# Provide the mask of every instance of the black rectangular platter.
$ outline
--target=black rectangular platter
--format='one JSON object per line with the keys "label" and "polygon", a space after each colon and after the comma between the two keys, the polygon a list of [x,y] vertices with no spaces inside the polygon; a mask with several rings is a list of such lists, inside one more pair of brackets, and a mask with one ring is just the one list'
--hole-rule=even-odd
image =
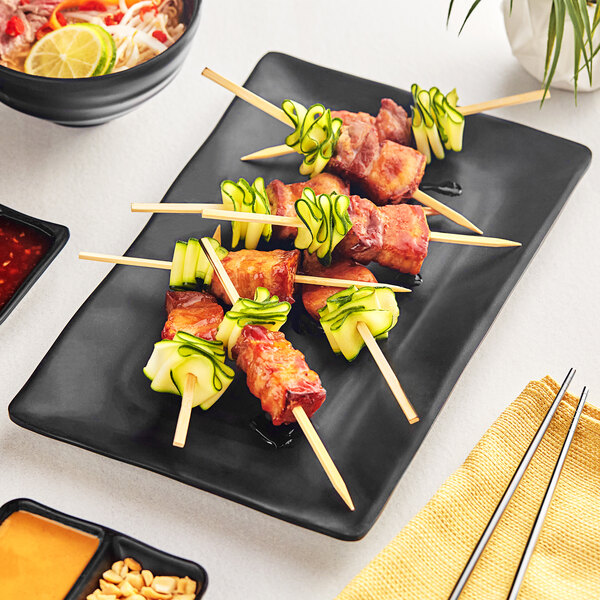
{"label": "black rectangular platter", "polygon": [[[160,473],[296,524],[345,540],[356,540],[367,534],[421,443],[464,368],[547,233],[592,157],[585,146],[485,114],[467,118],[463,152],[428,166],[424,182],[458,181],[464,189],[462,197],[446,200],[490,235],[522,241],[521,249],[478,248],[432,243],[422,271],[423,282],[413,293],[398,296],[402,317],[382,347],[422,420],[410,427],[367,351],[351,365],[333,354],[320,333],[300,326],[301,301],[283,331],[321,377],[329,397],[312,419],[346,482],[357,509],[350,513],[326,479],[307,442],[301,436],[288,447],[276,449],[263,442],[249,424],[261,409],[240,375],[211,411],[194,411],[185,450],[171,445],[179,404],[176,398],[152,392],[142,370],[165,321],[164,298],[169,276],[163,271],[119,266],[113,269],[76,314],[9,408],[13,422],[37,432]],[[220,202],[219,183],[224,179],[263,177],[291,182],[300,180],[297,155],[254,163],[241,163],[239,157],[262,147],[279,144],[289,129],[236,98],[220,122],[168,191],[164,202]],[[308,105],[318,101],[332,108],[377,113],[381,97],[390,97],[407,107],[410,103],[410,93],[271,52],[258,63],[246,86],[277,105],[287,96]],[[128,255],[170,260],[175,240],[212,234],[216,224],[194,215],[155,215],[129,249]],[[430,221],[433,230],[466,232],[439,216]],[[396,272],[374,267],[379,281],[403,282]]]}

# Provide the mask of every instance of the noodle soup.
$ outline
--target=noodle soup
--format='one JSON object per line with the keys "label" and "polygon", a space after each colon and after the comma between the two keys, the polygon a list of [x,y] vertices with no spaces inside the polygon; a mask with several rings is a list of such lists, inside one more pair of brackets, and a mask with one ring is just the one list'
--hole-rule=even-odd
{"label": "noodle soup", "polygon": [[30,74],[63,78],[73,78],[95,76],[122,71],[142,63],[161,53],[178,40],[186,29],[182,21],[183,0],[44,0],[0,0],[0,65]]}

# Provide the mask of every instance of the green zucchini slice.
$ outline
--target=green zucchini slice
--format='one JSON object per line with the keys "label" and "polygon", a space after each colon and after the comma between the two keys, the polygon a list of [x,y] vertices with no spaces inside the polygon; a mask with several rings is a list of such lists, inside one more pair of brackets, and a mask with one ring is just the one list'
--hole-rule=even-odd
{"label": "green zucchini slice", "polygon": [[306,226],[299,228],[295,241],[296,248],[306,250],[311,254],[316,252],[320,262],[327,267],[331,263],[332,253],[334,249],[350,230],[352,225],[348,212],[350,202],[349,197],[335,193],[329,194],[322,194],[317,197],[314,191],[310,188],[305,188],[301,198],[296,201],[295,206],[298,216]]}
{"label": "green zucchini slice", "polygon": [[399,310],[393,291],[387,288],[360,287],[352,286],[329,297],[325,306],[319,311],[321,324],[333,351],[337,354],[341,354],[350,362],[357,357],[364,345],[364,341],[357,329],[357,324],[361,322],[367,325],[372,335],[377,339],[387,338],[388,332],[396,325],[399,315]]}
{"label": "green zucchini slice", "polygon": [[257,287],[253,300],[240,298],[226,314],[218,329],[216,338],[228,351],[228,356],[232,359],[231,352],[243,329],[247,325],[260,325],[272,331],[278,331],[286,321],[291,307],[290,302],[280,302],[277,296],[271,296],[267,288]]}
{"label": "green zucchini slice", "polygon": [[[226,210],[271,215],[269,202],[263,178],[259,177],[251,184],[241,177],[237,183],[227,179],[221,183],[222,202]],[[272,229],[271,224],[247,223],[232,221],[232,248],[236,247],[243,240],[246,249],[255,249],[262,236],[267,242],[271,239]]]}
{"label": "green zucchini slice", "polygon": [[151,389],[158,392],[176,394],[182,396],[188,372],[196,376],[197,382],[194,391],[193,406],[200,406],[205,410],[212,406],[225,391],[233,379],[234,371],[224,363],[225,353],[222,343],[217,341],[208,341],[183,332],[178,332],[172,340],[163,340],[155,344],[153,353],[144,369],[144,373],[151,381]]}
{"label": "green zucchini slice", "polygon": [[439,159],[444,159],[446,150],[458,152],[462,150],[462,142],[465,122],[464,117],[457,108],[458,96],[455,89],[445,96],[436,86],[427,91],[421,88],[416,84],[412,84],[411,89],[414,101],[412,109],[412,127],[417,149],[426,156],[427,164],[431,163],[432,154]]}
{"label": "green zucchini slice", "polygon": [[338,118],[333,119],[330,110],[325,108],[322,104],[314,104],[307,109],[300,103],[287,99],[282,102],[282,108],[292,122],[295,129],[286,139],[285,143],[297,152],[305,156],[299,170],[301,174],[313,177],[322,172],[334,152],[337,141],[341,132],[342,120]]}

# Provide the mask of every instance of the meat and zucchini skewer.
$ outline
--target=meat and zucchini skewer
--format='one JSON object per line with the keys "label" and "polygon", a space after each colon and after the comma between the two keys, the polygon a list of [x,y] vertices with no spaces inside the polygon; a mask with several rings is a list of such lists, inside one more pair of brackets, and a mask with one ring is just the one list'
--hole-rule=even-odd
{"label": "meat and zucchini skewer", "polygon": [[[413,96],[412,118],[410,118],[404,108],[396,104],[392,99],[382,98],[380,109],[376,117],[364,112],[338,111],[328,111],[332,123],[329,129],[333,140],[339,132],[332,122],[336,119],[341,119],[344,126],[358,119],[367,124],[375,126],[380,141],[389,140],[405,146],[411,146],[414,138],[416,149],[426,156],[427,164],[430,164],[432,151],[436,158],[441,159],[445,158],[445,150],[462,151],[462,139],[465,122],[463,117],[495,109],[542,100],[544,89],[509,96],[467,106],[458,106],[458,96],[455,89],[445,96],[436,86],[426,91],[414,83],[410,89]],[[313,135],[305,136],[304,147],[310,147],[309,139],[315,137],[311,128],[315,122],[323,124],[327,110],[318,103],[301,114],[305,115],[301,128],[296,125],[296,130]],[[292,147],[286,140],[286,144],[263,149],[243,157],[242,160],[254,160],[278,157],[297,152],[303,153],[302,143]],[[284,106],[290,100],[285,100],[282,109],[287,115]],[[320,132],[320,140],[324,137],[324,133]]]}
{"label": "meat and zucchini skewer", "polygon": [[[351,258],[365,264],[372,261],[404,273],[418,274],[428,251],[429,241],[457,244],[490,247],[518,247],[521,243],[499,238],[433,232],[429,229],[422,206],[406,204],[376,206],[370,200],[352,195],[349,199],[348,213],[352,226],[344,237],[338,240],[333,255]],[[222,210],[204,209],[201,214],[204,218],[255,223],[268,223],[298,230],[305,227],[305,222],[297,216],[287,216],[240,213]]]}
{"label": "meat and zucchini skewer", "polygon": [[[291,102],[291,107],[285,111],[221,76],[206,67],[202,74],[266,113],[294,128],[294,133],[285,141],[305,155],[301,174],[318,175],[326,165],[329,170],[333,164],[338,166],[334,173],[343,174],[374,194],[373,201],[383,203],[413,197],[423,204],[431,207],[451,220],[481,235],[481,230],[460,213],[418,189],[425,170],[426,157],[415,149],[385,139],[381,144],[377,129],[365,120],[353,119],[349,125],[345,125],[341,117],[331,118],[331,112],[320,105],[323,112],[317,121],[304,126],[306,116],[310,119],[313,107],[307,110],[297,103],[287,100],[282,104],[286,109]],[[302,144],[308,139],[311,148],[302,148]]]}
{"label": "meat and zucchini skewer", "polygon": [[[461,214],[417,189],[423,176],[427,159],[424,154],[387,137],[387,124],[394,121],[395,115],[389,121],[382,115],[379,128],[370,119],[376,119],[365,113],[351,113],[347,111],[332,112],[318,104],[306,109],[294,101],[286,100],[282,103],[283,110],[205,67],[202,74],[266,113],[294,128],[294,132],[286,141],[287,145],[305,155],[303,174],[317,175],[326,165],[336,173],[343,173],[368,192],[369,197],[376,203],[398,202],[405,198],[413,197],[421,203],[434,209],[451,220],[478,233],[483,232]],[[536,92],[505,100],[507,104],[532,101]],[[422,102],[417,102],[420,115],[427,110]],[[456,109],[446,99],[447,110],[456,113]],[[437,105],[432,100],[430,110],[434,114]],[[423,91],[417,87],[415,91],[419,100]],[[451,128],[453,118],[447,117],[446,121]],[[439,138],[438,128],[429,127]],[[390,101],[406,116],[405,110]],[[405,133],[400,141],[407,142]],[[243,158],[258,158],[255,154]],[[369,118],[355,118],[363,115]]]}
{"label": "meat and zucchini skewer", "polygon": [[[244,297],[253,297],[257,287],[265,287],[273,294],[286,301],[293,302],[294,287],[296,283],[310,285],[333,285],[338,287],[361,286],[362,281],[325,279],[314,276],[301,275],[297,273],[300,252],[296,250],[289,251],[278,249],[270,251],[244,250],[229,252],[213,238],[208,238],[221,257],[228,273],[242,293]],[[214,279],[212,269],[206,259],[204,252],[199,250],[199,239],[193,238],[186,242],[182,241],[176,242],[173,261],[169,261],[83,252],[78,253],[80,259],[124,265],[171,270],[170,285],[176,288],[195,289],[199,282],[221,300],[228,302],[227,297],[218,279]],[[408,288],[390,284],[376,284],[382,287],[388,287],[396,292],[411,292]]]}
{"label": "meat and zucchini skewer", "polygon": [[[302,354],[292,347],[281,332],[273,332],[260,325],[246,325],[231,350],[240,368],[246,372],[248,385],[252,393],[261,399],[261,404],[272,416],[274,424],[297,421],[335,489],[352,511],[354,505],[343,480],[311,422],[309,418],[321,405],[325,398],[325,392],[317,374],[309,368]],[[229,303],[235,305],[240,299],[239,295],[213,248],[206,240],[202,240],[206,254],[229,297]]]}

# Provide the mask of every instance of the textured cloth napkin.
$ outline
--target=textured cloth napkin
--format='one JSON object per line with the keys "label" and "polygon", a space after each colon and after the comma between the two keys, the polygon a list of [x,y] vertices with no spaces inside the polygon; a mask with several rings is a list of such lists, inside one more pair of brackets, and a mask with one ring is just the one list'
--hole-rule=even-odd
{"label": "textured cloth napkin", "polygon": [[[547,377],[541,381],[532,381],[490,428],[472,451],[466,461],[441,487],[427,504],[396,537],[338,596],[338,600],[446,600],[559,388],[555,381]],[[519,600],[598,600],[600,596],[600,409],[586,405],[572,443],[562,474],[519,595]],[[575,409],[577,398],[566,394],[528,469],[463,592],[461,600],[505,600],[522,552]]]}

